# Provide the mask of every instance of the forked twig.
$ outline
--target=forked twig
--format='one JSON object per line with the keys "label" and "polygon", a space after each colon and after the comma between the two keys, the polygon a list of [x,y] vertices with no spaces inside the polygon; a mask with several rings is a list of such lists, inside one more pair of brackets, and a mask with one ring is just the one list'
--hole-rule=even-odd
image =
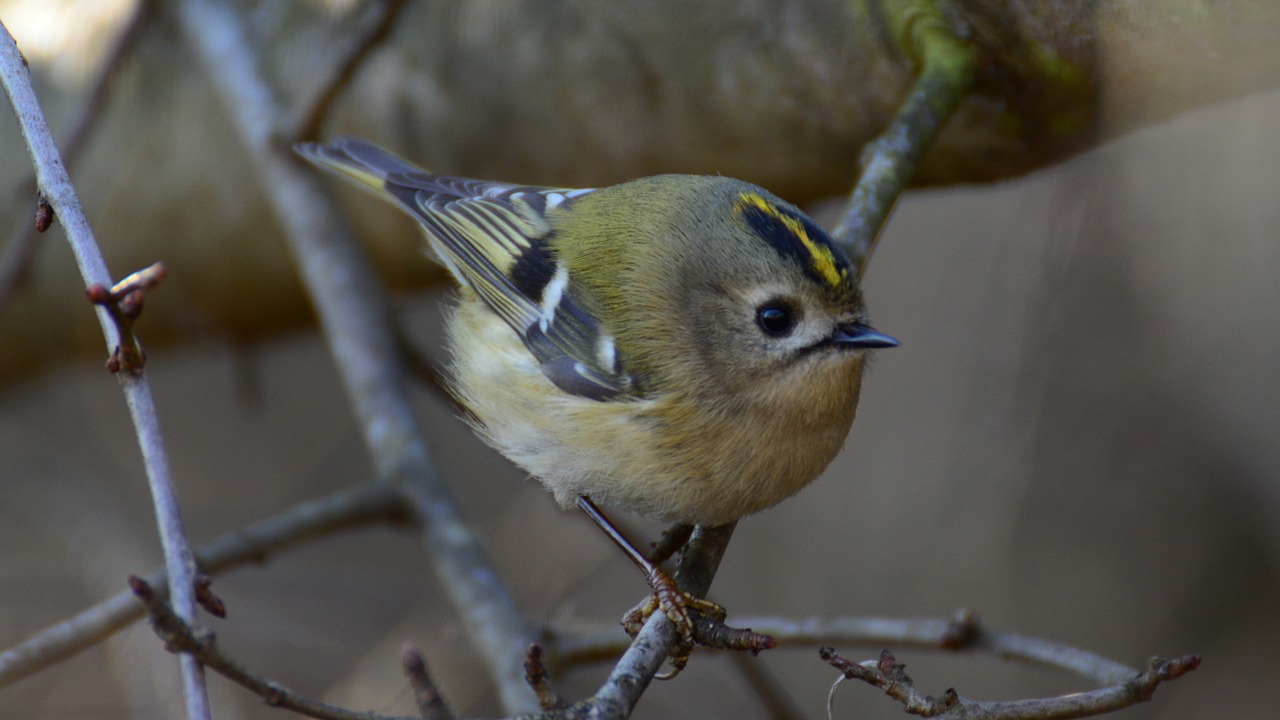
{"label": "forked twig", "polygon": [[[1055,697],[1008,701],[979,701],[962,697],[953,689],[947,689],[939,699],[917,690],[912,678],[905,673],[905,665],[899,664],[890,650],[883,650],[878,660],[856,663],[839,656],[830,646],[819,650],[820,658],[842,673],[843,678],[858,680],[879,688],[903,705],[905,712],[924,717],[952,718],[968,720],[1068,720],[1112,712],[1150,699],[1159,683],[1179,678],[1200,665],[1200,655],[1188,655],[1172,660],[1152,657],[1146,670],[1107,687]],[[828,714],[831,715],[832,696],[837,687],[833,686],[828,702]]]}

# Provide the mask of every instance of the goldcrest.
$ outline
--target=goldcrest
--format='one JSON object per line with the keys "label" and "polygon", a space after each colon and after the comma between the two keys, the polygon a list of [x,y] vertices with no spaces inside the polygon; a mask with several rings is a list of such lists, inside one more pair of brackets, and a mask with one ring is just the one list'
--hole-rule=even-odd
{"label": "goldcrest", "polygon": [[899,344],[869,326],[854,268],[828,235],[798,209],[754,185],[724,177],[661,175],[596,189],[553,189],[432,175],[361,139],[343,138],[326,145],[300,144],[297,152],[399,206],[422,224],[431,252],[461,284],[461,298],[448,318],[451,387],[486,441],[542,482],[566,508],[585,495],[601,504],[664,520],[718,526],[764,509],[799,491],[823,471],[839,451],[854,419],[866,351]]}

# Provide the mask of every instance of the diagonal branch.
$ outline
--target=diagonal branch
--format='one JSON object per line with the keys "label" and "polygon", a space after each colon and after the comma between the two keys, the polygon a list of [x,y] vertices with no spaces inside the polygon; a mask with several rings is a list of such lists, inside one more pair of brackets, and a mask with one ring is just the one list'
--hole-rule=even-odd
{"label": "diagonal branch", "polygon": [[951,31],[937,1],[885,4],[893,36],[904,46],[919,68],[918,78],[889,126],[863,149],[861,174],[832,237],[847,251],[861,276],[879,234],[903,190],[914,175],[921,159],[967,94],[975,74],[976,52],[968,43],[957,38]]}
{"label": "diagonal branch", "polygon": [[243,21],[231,9],[208,0],[186,0],[179,5],[179,21],[185,37],[195,49],[254,160],[265,192],[275,209],[311,297],[380,477],[399,483],[408,500],[437,573],[485,659],[506,709],[513,711],[535,708],[533,693],[525,686],[522,660],[526,648],[538,638],[533,624],[519,611],[474,532],[463,519],[450,490],[433,468],[423,436],[408,404],[404,378],[388,328],[386,302],[371,266],[314,176],[274,140],[275,123],[286,114],[259,69],[253,49],[247,41]]}
{"label": "diagonal branch", "polygon": [[[93,130],[99,126],[103,108],[109,97],[112,84],[125,60],[129,57],[155,13],[154,0],[140,0],[114,42],[98,71],[63,143],[63,161],[68,168],[73,167]],[[39,222],[33,224],[24,218],[12,234],[0,257],[0,306],[4,305],[24,277],[34,255],[38,233],[43,232]],[[47,207],[40,198],[40,207]]]}
{"label": "diagonal branch", "polygon": [[296,120],[291,121],[280,134],[290,142],[316,139],[332,105],[348,85],[365,59],[390,35],[408,0],[375,0],[373,9],[360,20],[355,36],[347,41],[346,45],[332,64],[326,78],[320,83],[313,97],[295,112]]}
{"label": "diagonal branch", "polygon": [[[642,694],[679,642],[679,634],[675,626],[664,613],[654,612],[623,654],[605,682],[594,696],[569,708],[540,717],[575,717],[585,709],[590,708],[595,718],[620,720],[628,717]],[[676,581],[682,589],[698,597],[706,596],[735,527],[730,525],[711,528],[696,527],[677,568]]]}
{"label": "diagonal branch", "polygon": [[[38,189],[60,220],[86,285],[113,286],[108,270],[30,83],[29,72],[25,61],[7,29],[0,23],[0,75],[35,167]],[[183,527],[165,448],[148,380],[139,373],[117,373],[132,418],[142,455],[155,511],[176,614],[189,623],[196,615],[195,564]],[[188,720],[203,720],[210,717],[206,687],[201,667],[193,658],[182,656],[180,662]],[[98,316],[110,352],[120,346],[122,339],[109,313],[99,305]]]}
{"label": "diagonal branch", "polygon": [[196,659],[225,677],[257,694],[270,706],[294,711],[321,720],[412,720],[366,712],[354,711],[302,695],[277,682],[252,673],[220,651],[211,633],[197,631],[175,614],[157,593],[142,578],[130,577],[129,584],[132,592],[149,614],[155,631],[164,641],[167,649],[184,657]]}

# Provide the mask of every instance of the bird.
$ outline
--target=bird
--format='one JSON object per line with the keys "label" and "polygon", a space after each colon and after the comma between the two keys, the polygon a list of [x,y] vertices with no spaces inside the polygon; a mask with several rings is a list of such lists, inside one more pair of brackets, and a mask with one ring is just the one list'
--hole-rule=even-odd
{"label": "bird", "polygon": [[459,284],[459,300],[447,311],[448,384],[479,436],[543,484],[562,507],[581,507],[646,574],[661,608],[688,633],[687,607],[702,611],[719,607],[681,594],[669,577],[619,533],[600,505],[667,522],[720,526],[766,509],[798,492],[821,474],[840,450],[854,420],[867,352],[900,344],[870,326],[855,267],[830,236],[798,208],[753,184],[727,177],[665,174],[589,189],[550,188],[432,174],[366,140],[344,136],[326,144],[295,144],[299,155],[398,206],[421,225],[429,252]]}

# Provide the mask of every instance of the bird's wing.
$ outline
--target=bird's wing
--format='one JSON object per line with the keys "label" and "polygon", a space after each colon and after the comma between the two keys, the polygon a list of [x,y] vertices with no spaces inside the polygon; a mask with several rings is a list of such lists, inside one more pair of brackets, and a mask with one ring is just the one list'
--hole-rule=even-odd
{"label": "bird's wing", "polygon": [[472,289],[492,310],[519,334],[549,379],[566,392],[598,400],[623,399],[633,394],[633,380],[621,370],[612,336],[593,315],[584,309],[579,288],[574,285],[564,265],[557,260],[550,246],[552,230],[546,214],[567,209],[576,198],[592,192],[524,186],[430,174],[368,142],[354,138],[341,138],[327,145],[301,144],[295,147],[301,155],[399,205],[423,225],[432,251],[460,283]]}

